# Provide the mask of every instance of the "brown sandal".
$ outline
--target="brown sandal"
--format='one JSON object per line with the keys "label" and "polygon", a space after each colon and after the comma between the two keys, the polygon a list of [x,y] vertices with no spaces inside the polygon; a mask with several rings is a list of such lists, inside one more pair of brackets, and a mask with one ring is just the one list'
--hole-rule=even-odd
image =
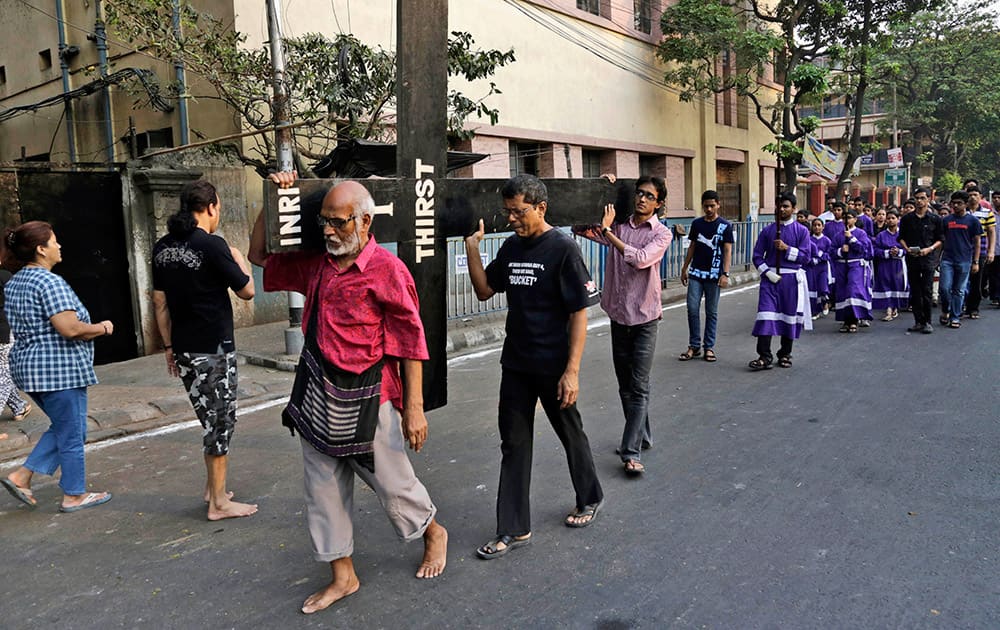
{"label": "brown sandal", "polygon": [[717,359],[713,349],[705,349],[703,358],[705,362],[715,362]]}
{"label": "brown sandal", "polygon": [[678,360],[683,361],[688,361],[694,358],[700,356],[701,352],[700,348],[696,348],[688,347],[686,351],[680,355],[679,354]]}

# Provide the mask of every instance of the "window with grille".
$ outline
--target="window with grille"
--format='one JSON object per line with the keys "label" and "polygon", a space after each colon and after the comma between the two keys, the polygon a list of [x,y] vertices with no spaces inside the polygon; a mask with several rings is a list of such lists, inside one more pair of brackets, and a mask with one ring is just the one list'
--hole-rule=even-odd
{"label": "window with grille", "polygon": [[510,145],[509,155],[510,159],[510,173],[512,177],[519,174],[527,174],[538,175],[538,160],[541,150],[541,145],[537,143],[516,142],[512,141]]}
{"label": "window with grille", "polygon": [[634,21],[635,29],[646,34],[651,34],[652,18],[652,0],[634,0]]}

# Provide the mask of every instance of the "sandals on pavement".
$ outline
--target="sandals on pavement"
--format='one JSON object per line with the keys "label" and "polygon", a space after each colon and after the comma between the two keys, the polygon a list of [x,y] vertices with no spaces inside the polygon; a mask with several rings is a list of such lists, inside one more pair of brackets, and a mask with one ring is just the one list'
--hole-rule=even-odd
{"label": "sandals on pavement", "polygon": [[[603,505],[604,501],[602,500],[596,503],[586,505],[582,508],[578,508],[566,516],[564,523],[567,527],[578,528],[587,527],[595,521]],[[582,521],[572,521],[573,518],[582,518],[587,519]]]}
{"label": "sandals on pavement", "polygon": [[787,355],[778,358],[778,366],[782,368],[792,368],[792,359],[791,355]]}
{"label": "sandals on pavement", "polygon": [[[506,535],[501,535],[481,546],[476,551],[477,556],[485,560],[491,560],[505,555],[512,549],[530,544],[531,540],[531,535],[530,533],[523,537],[519,538]],[[502,548],[498,547],[501,543],[505,546]]]}
{"label": "sandals on pavement", "polygon": [[707,362],[714,362],[718,359],[713,349],[709,348],[710,349],[705,349],[703,359]]}
{"label": "sandals on pavement", "polygon": [[946,314],[939,316],[939,323],[943,326],[948,326],[950,321],[950,317]]}
{"label": "sandals on pavement", "polygon": [[97,506],[109,502],[112,498],[112,494],[107,492],[97,493],[91,492],[86,494],[82,502],[76,505],[68,507],[64,505],[60,506],[59,511],[65,513],[75,512]]}
{"label": "sandals on pavement", "polygon": [[969,319],[977,320],[981,317],[980,316],[978,311],[973,311],[969,313]]}
{"label": "sandals on pavement", "polygon": [[772,360],[760,357],[749,362],[748,366],[751,370],[756,371],[766,370],[771,369],[772,365]]}
{"label": "sandals on pavement", "polygon": [[15,498],[30,507],[36,507],[37,501],[33,496],[32,490],[18,486],[8,478],[0,479],[0,484]]}
{"label": "sandals on pavement", "polygon": [[678,356],[678,360],[683,361],[688,361],[702,354],[700,348],[696,348],[688,347],[685,352]]}
{"label": "sandals on pavement", "polygon": [[28,403],[22,412],[13,416],[13,421],[18,422],[24,420],[27,415],[29,415],[32,410],[32,404]]}
{"label": "sandals on pavement", "polygon": [[641,476],[645,471],[644,465],[640,461],[631,459],[624,463],[624,470],[627,476],[634,477]]}
{"label": "sandals on pavement", "polygon": [[953,321],[947,324],[949,328],[957,329],[961,327],[961,323],[958,321]]}

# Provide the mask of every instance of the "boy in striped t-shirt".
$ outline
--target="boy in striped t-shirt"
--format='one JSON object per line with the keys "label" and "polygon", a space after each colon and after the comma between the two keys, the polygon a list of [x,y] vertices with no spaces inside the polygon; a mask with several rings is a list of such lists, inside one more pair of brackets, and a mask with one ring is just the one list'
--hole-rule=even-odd
{"label": "boy in striped t-shirt", "polygon": [[968,211],[979,220],[983,230],[984,237],[980,239],[980,252],[981,264],[974,273],[970,273],[968,293],[964,315],[972,319],[979,319],[979,310],[985,287],[989,269],[993,260],[996,241],[996,217],[993,210],[981,204],[981,193],[979,187],[969,186],[966,191],[969,196]]}

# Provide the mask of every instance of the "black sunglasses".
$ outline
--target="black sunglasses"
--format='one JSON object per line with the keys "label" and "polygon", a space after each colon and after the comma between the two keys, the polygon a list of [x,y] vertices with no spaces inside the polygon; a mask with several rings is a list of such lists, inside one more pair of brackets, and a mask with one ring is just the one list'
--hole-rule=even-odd
{"label": "black sunglasses", "polygon": [[338,217],[326,217],[322,215],[317,215],[317,223],[320,228],[329,227],[336,229],[342,229],[350,222],[354,220],[354,216],[353,215],[346,219],[342,219]]}

